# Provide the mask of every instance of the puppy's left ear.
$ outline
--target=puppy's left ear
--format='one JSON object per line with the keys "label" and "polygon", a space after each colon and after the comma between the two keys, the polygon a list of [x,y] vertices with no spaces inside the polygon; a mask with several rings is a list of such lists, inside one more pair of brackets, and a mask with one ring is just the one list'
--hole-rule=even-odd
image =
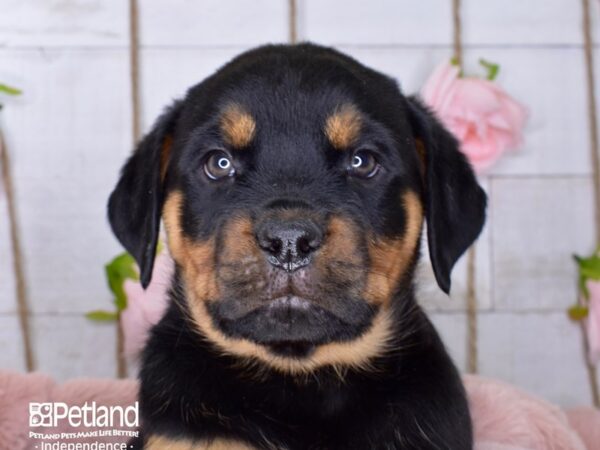
{"label": "puppy's left ear", "polygon": [[477,238],[485,222],[486,194],[478,184],[474,173],[466,158],[460,151],[458,142],[417,98],[410,96],[407,100],[408,115],[424,170],[424,194],[429,252],[435,276],[439,286],[444,292],[449,293],[451,285],[451,270],[458,259]]}
{"label": "puppy's left ear", "polygon": [[140,278],[142,286],[146,288],[150,282],[151,278],[160,226],[160,221],[163,198],[163,180],[169,155],[172,136],[181,106],[177,102],[157,120],[153,128],[142,140],[123,168],[118,183],[110,197],[108,205],[108,216],[113,232],[124,247],[134,257],[140,268]]}

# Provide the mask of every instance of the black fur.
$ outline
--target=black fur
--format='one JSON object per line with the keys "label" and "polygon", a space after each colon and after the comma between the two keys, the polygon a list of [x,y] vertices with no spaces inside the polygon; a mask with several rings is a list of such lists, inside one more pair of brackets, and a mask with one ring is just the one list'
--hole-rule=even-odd
{"label": "black fur", "polygon": [[[482,230],[486,198],[452,136],[416,98],[404,97],[393,80],[331,49],[305,44],[294,46],[265,46],[241,55],[187,93],[186,98],[169,109],[131,157],[109,202],[109,218],[115,235],[140,264],[143,285],[150,281],[163,201],[172,190],[186,194],[181,216],[183,233],[196,243],[216,238],[216,266],[229,275],[219,278],[224,297],[207,302],[213,322],[227,336],[245,338],[270,347],[270,351],[295,358],[309,357],[318,346],[330,342],[352,342],[366,331],[380,308],[364,301],[360,294],[370,262],[367,252],[370,237],[401,238],[407,230],[407,213],[399,202],[401,193],[416,192],[424,205],[431,260],[440,289],[449,292],[451,267]],[[472,439],[468,407],[461,381],[436,332],[414,299],[413,278],[419,246],[398,281],[391,301],[392,341],[386,354],[375,356],[366,369],[321,367],[303,375],[284,374],[258,361],[250,362],[222,352],[189,319],[191,313],[181,266],[176,269],[168,312],[152,333],[143,356],[141,378],[142,438],[135,443],[140,446],[149,434],[202,442],[215,438],[233,438],[258,448],[313,449],[471,449]],[[263,297],[247,287],[251,279],[242,277],[243,264],[227,272],[218,256],[224,240],[224,224],[244,211],[257,223],[280,209],[296,210],[322,228],[332,216],[348,218],[358,231],[354,249],[364,267],[348,267],[347,279],[332,276],[302,290],[323,299],[321,306],[304,311],[293,339],[286,340],[276,325],[264,321]],[[225,147],[218,131],[218,116],[223,106],[232,101],[243,106],[257,121],[256,137],[247,149],[234,153],[239,175],[215,183],[201,172],[209,150]],[[348,153],[333,149],[322,132],[325,120],[335,108],[348,103],[356,106],[364,120],[357,146],[375,153],[382,170],[370,180],[350,178],[346,171]],[[161,152],[167,136],[173,141],[165,179],[161,181]],[[420,161],[414,140],[422,142],[426,153]]]}
{"label": "black fur", "polygon": [[178,107],[176,104],[166,112],[157,121],[152,130],[140,143],[134,155],[123,168],[119,182],[109,200],[108,212],[110,221],[113,231],[127,251],[135,258],[140,267],[140,276],[142,285],[145,289],[150,282],[160,225],[160,210],[164,196],[160,178],[160,154],[165,136],[173,131],[174,124],[177,117]]}

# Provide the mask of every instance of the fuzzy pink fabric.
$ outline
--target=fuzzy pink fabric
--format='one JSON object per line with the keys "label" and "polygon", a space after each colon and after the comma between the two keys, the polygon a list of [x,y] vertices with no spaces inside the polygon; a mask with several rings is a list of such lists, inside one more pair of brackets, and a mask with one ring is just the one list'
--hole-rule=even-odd
{"label": "fuzzy pink fabric", "polygon": [[[590,408],[579,408],[565,413],[554,406],[504,383],[475,376],[465,376],[465,382],[473,416],[475,439],[475,450],[600,450],[600,412]],[[36,442],[28,437],[29,431],[40,431],[29,427],[29,402],[63,402],[69,405],[83,405],[86,401],[109,406],[129,406],[135,402],[137,394],[137,382],[129,380],[76,379],[59,385],[46,375],[35,373],[26,375],[7,371],[0,371],[0,449],[33,449]],[[91,440],[97,442],[123,442],[128,439],[102,437]],[[83,426],[74,430],[45,428],[44,433],[56,431],[84,431]]]}
{"label": "fuzzy pink fabric", "polygon": [[567,411],[567,416],[570,424],[578,433],[581,437],[588,450],[600,450],[600,411],[591,407],[579,407]]}
{"label": "fuzzy pink fabric", "polygon": [[[476,450],[597,450],[593,447],[586,447],[577,432],[570,424],[565,413],[557,407],[545,401],[524,392],[510,385],[498,381],[476,376],[465,376],[464,381],[469,398],[474,427]],[[600,420],[596,420],[596,426],[600,428]]]}

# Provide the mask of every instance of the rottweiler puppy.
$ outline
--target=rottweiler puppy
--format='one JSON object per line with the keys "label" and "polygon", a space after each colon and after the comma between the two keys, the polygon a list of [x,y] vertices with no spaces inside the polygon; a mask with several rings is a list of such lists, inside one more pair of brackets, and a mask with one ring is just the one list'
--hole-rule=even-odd
{"label": "rottweiler puppy", "polygon": [[431,261],[440,289],[449,292],[452,265],[478,236],[485,219],[486,197],[454,139],[417,98],[403,96],[396,82],[335,50],[314,45],[270,45],[244,53],[189,90],[184,99],[167,108],[127,162],[109,202],[109,219],[114,233],[139,264],[143,286],[150,282],[162,218],[170,252],[176,264],[168,311],[152,331],[143,356],[140,378],[141,438],[131,444],[146,449],[362,449],[471,449],[472,435],[468,404],[460,378],[433,326],[415,300],[413,280],[425,221]]}

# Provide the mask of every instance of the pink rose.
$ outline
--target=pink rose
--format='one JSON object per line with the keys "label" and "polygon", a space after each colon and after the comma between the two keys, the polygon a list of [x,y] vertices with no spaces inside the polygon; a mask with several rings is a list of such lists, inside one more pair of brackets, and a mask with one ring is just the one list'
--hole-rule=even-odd
{"label": "pink rose", "polygon": [[471,77],[459,78],[459,67],[445,62],[436,68],[422,89],[422,98],[442,122],[455,136],[461,142],[461,149],[470,161],[476,172],[480,173],[494,164],[505,151],[515,148],[521,142],[523,129],[526,119],[526,109],[512,98],[498,86],[489,80]]}
{"label": "pink rose", "polygon": [[589,293],[588,314],[585,322],[589,349],[589,359],[594,365],[600,361],[600,281],[595,281],[589,280],[585,283]]}
{"label": "pink rose", "polygon": [[174,269],[174,264],[170,256],[164,250],[155,260],[151,282],[145,291],[140,283],[129,279],[125,281],[124,288],[127,298],[127,308],[121,312],[121,325],[124,336],[124,353],[129,356],[136,356],[143,348],[146,342],[150,328],[161,319],[165,311],[167,304],[169,286]]}

